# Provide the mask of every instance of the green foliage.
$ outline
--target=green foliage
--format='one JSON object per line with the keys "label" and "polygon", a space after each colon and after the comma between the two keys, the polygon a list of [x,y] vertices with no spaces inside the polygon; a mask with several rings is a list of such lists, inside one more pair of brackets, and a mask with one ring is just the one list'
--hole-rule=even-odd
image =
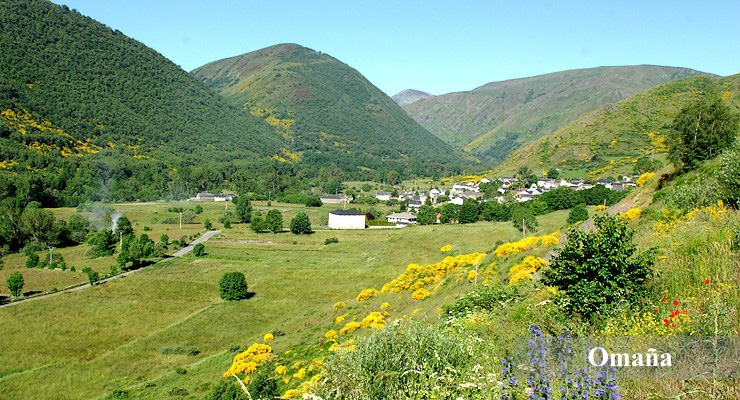
{"label": "green foliage", "polygon": [[460,208],[459,215],[459,223],[465,224],[477,222],[479,218],[479,208],[478,201],[473,199],[466,199]]}
{"label": "green foliage", "polygon": [[119,237],[123,236],[132,235],[134,231],[131,223],[129,219],[125,216],[121,216],[118,220],[116,226],[115,232],[115,236]]}
{"label": "green foliage", "polygon": [[225,229],[230,229],[231,227],[231,221],[229,220],[225,220],[223,223],[224,230]]}
{"label": "green foliage", "polygon": [[335,237],[331,237],[326,239],[325,240],[324,244],[327,245],[335,243],[339,243],[339,239]]}
{"label": "green foliage", "polygon": [[583,221],[587,220],[589,218],[587,209],[584,205],[580,204],[573,207],[570,211],[567,220],[568,224],[574,224]]}
{"label": "green foliage", "polygon": [[40,259],[38,255],[34,253],[30,253],[32,254],[29,254],[27,260],[25,264],[26,268],[36,268],[39,264]]}
{"label": "green foliage", "polygon": [[[248,388],[251,394],[255,400],[258,399],[271,400],[280,397],[282,393],[279,392],[278,385],[275,379],[271,378],[266,372],[262,372],[255,375]],[[270,368],[267,370],[274,370],[274,368]]]}
{"label": "green foliage", "polygon": [[547,173],[547,177],[551,179],[558,179],[560,176],[560,171],[556,168],[550,168]]}
{"label": "green foliage", "polygon": [[181,220],[183,224],[190,224],[194,223],[196,216],[196,214],[191,210],[185,210],[181,215]]}
{"label": "green foliage", "polygon": [[251,398],[238,387],[235,380],[231,381],[221,380],[218,385],[211,390],[207,396],[205,400],[251,400]]}
{"label": "green foliage", "polygon": [[734,147],[724,152],[720,160],[721,166],[717,176],[719,183],[726,201],[731,204],[737,205],[740,200],[740,142],[736,141]]}
{"label": "green foliage", "polygon": [[199,204],[195,206],[193,210],[196,214],[201,214],[203,211],[203,207]]}
{"label": "green foliage", "polygon": [[438,211],[433,206],[427,205],[422,205],[419,209],[417,213],[417,223],[423,225],[432,224],[436,222],[436,216]]}
{"label": "green foliage", "polygon": [[443,308],[445,314],[450,317],[460,318],[472,313],[484,310],[491,311],[510,301],[516,301],[521,297],[519,285],[508,285],[504,286],[479,286],[457,299],[454,303],[445,305]]}
{"label": "green foliage", "polygon": [[117,257],[118,265],[125,270],[127,262],[131,262],[133,269],[141,267],[144,259],[152,257],[155,255],[155,244],[147,235],[143,234],[138,239],[133,235],[128,235],[124,237],[120,252]]}
{"label": "green foliage", "polygon": [[504,221],[511,220],[512,216],[511,215],[510,207],[504,204],[501,204],[496,201],[488,201],[482,203],[480,207],[480,217],[487,221]]}
{"label": "green foliage", "polygon": [[640,157],[635,164],[632,172],[636,175],[641,175],[645,173],[652,172],[658,169],[663,164],[658,160],[647,157]]}
{"label": "green foliage", "polygon": [[17,297],[21,295],[24,284],[24,280],[22,274],[19,272],[15,272],[8,277],[7,282],[7,287],[13,296]]}
{"label": "green foliage", "polygon": [[95,285],[100,279],[100,275],[97,271],[89,270],[87,273],[88,280],[90,285]]}
{"label": "green foliage", "polygon": [[321,207],[322,203],[320,197],[315,195],[310,195],[312,196],[307,196],[306,200],[304,204],[308,207]]}
{"label": "green foliage", "polygon": [[555,302],[569,312],[590,319],[608,313],[610,308],[620,301],[624,301],[629,305],[636,305],[647,292],[647,284],[653,273],[651,269],[654,263],[654,250],[637,253],[637,246],[633,241],[634,232],[623,220],[605,213],[594,217],[596,231],[591,233],[575,230],[570,231],[565,245],[558,250],[549,268],[545,269],[543,275],[543,284],[556,287],[560,292]]}
{"label": "green foliage", "polygon": [[209,219],[206,219],[204,222],[204,228],[209,231],[212,230],[213,226]]}
{"label": "green foliage", "polygon": [[205,256],[206,252],[205,251],[205,247],[203,243],[199,243],[194,246],[193,251],[194,256],[198,257],[202,257]]}
{"label": "green foliage", "polygon": [[712,158],[717,155],[723,150],[731,146],[736,138],[738,127],[738,116],[718,97],[708,96],[690,103],[679,112],[673,122],[673,129],[671,133],[671,145],[670,152],[672,160],[677,167],[689,170],[696,168],[700,162]]}
{"label": "green foliage", "polygon": [[251,219],[250,227],[253,231],[257,233],[261,233],[269,230],[268,226],[266,224],[265,219],[261,216],[254,215]]}
{"label": "green foliage", "polygon": [[450,203],[446,203],[441,207],[440,214],[441,214],[440,218],[440,222],[444,224],[451,223],[458,220],[459,216],[460,206]]}
{"label": "green foliage", "polygon": [[276,233],[282,232],[283,228],[283,222],[282,215],[279,210],[273,210],[268,211],[266,215],[264,224],[265,224],[266,229],[275,234]]}
{"label": "green foliage", "polygon": [[[357,350],[338,355],[334,353],[327,364],[326,384],[319,387],[318,395],[323,398],[330,398],[329,393],[342,393],[345,398],[386,399],[390,393],[399,398],[413,398],[414,394],[431,392],[433,386],[445,384],[443,380],[429,380],[429,376],[444,376],[449,371],[460,371],[470,367],[473,358],[467,349],[468,344],[456,335],[450,333],[448,329],[430,325],[391,326],[371,335],[357,345]],[[417,371],[410,374],[406,371]]]}
{"label": "green foliage", "polygon": [[236,215],[238,219],[238,222],[245,223],[250,223],[252,216],[252,207],[249,198],[246,196],[237,196],[232,200],[236,207]]}
{"label": "green foliage", "polygon": [[667,191],[659,195],[659,198],[663,198],[668,207],[682,210],[686,212],[698,207],[703,207],[716,204],[722,197],[722,193],[718,189],[720,186],[716,178],[710,177],[701,177],[689,183],[678,184],[667,189]]}
{"label": "green foliage", "polygon": [[290,231],[294,234],[308,234],[312,233],[311,223],[307,214],[300,211],[291,221],[290,226]]}
{"label": "green foliage", "polygon": [[522,204],[514,204],[511,209],[511,216],[514,226],[519,230],[523,230],[526,226],[526,230],[532,233],[537,230],[538,224],[535,213],[532,208]]}
{"label": "green foliage", "polygon": [[240,272],[229,272],[224,274],[219,283],[221,298],[225,300],[240,300],[248,297],[248,286],[244,274]]}

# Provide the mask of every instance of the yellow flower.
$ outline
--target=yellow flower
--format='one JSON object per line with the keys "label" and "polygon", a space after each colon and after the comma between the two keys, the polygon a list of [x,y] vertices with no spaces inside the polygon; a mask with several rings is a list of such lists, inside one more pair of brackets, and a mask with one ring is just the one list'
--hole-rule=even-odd
{"label": "yellow flower", "polygon": [[595,211],[599,212],[604,211],[606,210],[606,206],[604,205],[597,205],[595,209]]}
{"label": "yellow flower", "polygon": [[265,334],[263,338],[264,342],[268,342],[274,339],[274,335],[267,333],[269,334]]}
{"label": "yellow flower", "polygon": [[351,321],[352,322],[348,322],[342,329],[341,328],[339,334],[342,335],[353,332],[358,329],[362,326],[359,322]]}
{"label": "yellow flower", "polygon": [[304,379],[306,374],[306,368],[300,368],[298,372],[294,374],[293,375],[294,378],[299,379]]}
{"label": "yellow flower", "polygon": [[642,174],[637,180],[636,183],[637,186],[642,186],[653,178],[655,174],[650,172]]}
{"label": "yellow flower", "polygon": [[423,288],[421,288],[412,293],[412,299],[415,300],[421,300],[425,298],[430,296],[432,293]]}
{"label": "yellow flower", "polygon": [[452,246],[450,245],[444,245],[446,246],[442,246],[440,249],[441,252],[448,252],[452,250]]}
{"label": "yellow flower", "polygon": [[619,214],[619,218],[623,220],[630,221],[632,221],[640,217],[642,211],[638,208],[631,208],[627,211]]}
{"label": "yellow flower", "polygon": [[357,296],[357,301],[360,302],[368,300],[373,297],[376,297],[379,293],[376,289],[370,288],[369,289],[365,289],[360,292]]}
{"label": "yellow flower", "polygon": [[471,283],[475,281],[477,275],[475,271],[470,271],[468,274],[467,278],[470,283],[471,281]]}
{"label": "yellow flower", "polygon": [[335,318],[335,324],[338,324],[342,323],[348,314],[344,314],[344,315],[339,316]]}
{"label": "yellow flower", "polygon": [[372,312],[362,320],[362,326],[365,328],[374,328],[378,330],[385,328],[385,316],[378,312]]}
{"label": "yellow flower", "polygon": [[334,341],[337,337],[337,332],[334,330],[330,330],[326,332],[324,336],[327,340],[332,341]]}
{"label": "yellow flower", "polygon": [[334,304],[334,308],[338,310],[346,307],[345,303],[341,302],[338,302]]}
{"label": "yellow flower", "polygon": [[386,302],[386,303],[381,304],[380,308],[384,310],[385,309],[390,308],[391,306],[390,304]]}
{"label": "yellow flower", "polygon": [[275,368],[275,372],[279,375],[285,375],[287,372],[287,367],[280,365],[279,365]]}
{"label": "yellow flower", "polygon": [[282,397],[286,399],[290,399],[298,395],[298,391],[294,389],[290,389],[284,393]]}

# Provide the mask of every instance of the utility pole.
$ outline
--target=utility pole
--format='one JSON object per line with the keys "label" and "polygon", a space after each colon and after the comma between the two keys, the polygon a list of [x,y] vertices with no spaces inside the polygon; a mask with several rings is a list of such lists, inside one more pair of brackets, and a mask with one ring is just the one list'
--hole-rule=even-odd
{"label": "utility pole", "polygon": [[181,231],[182,227],[182,210],[179,214],[179,228]]}
{"label": "utility pole", "polygon": [[48,246],[50,252],[49,265],[51,266],[53,263],[53,249],[55,249],[56,248],[52,246]]}

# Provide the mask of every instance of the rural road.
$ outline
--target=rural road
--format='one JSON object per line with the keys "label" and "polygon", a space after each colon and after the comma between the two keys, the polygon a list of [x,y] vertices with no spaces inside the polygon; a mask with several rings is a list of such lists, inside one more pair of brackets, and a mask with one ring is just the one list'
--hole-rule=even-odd
{"label": "rural road", "polygon": [[[30,301],[38,300],[56,296],[66,293],[77,291],[91,287],[90,283],[78,286],[56,292],[28,298],[23,300],[16,301],[1,305],[0,308],[12,306]],[[174,253],[171,257],[181,257],[192,251],[195,246],[200,243],[204,243],[212,237],[223,232],[220,230],[208,231],[200,237],[196,239],[190,244]],[[106,282],[121,278],[146,269],[147,267],[133,270],[110,277],[99,281],[96,285]],[[169,257],[165,260],[171,259]]]}

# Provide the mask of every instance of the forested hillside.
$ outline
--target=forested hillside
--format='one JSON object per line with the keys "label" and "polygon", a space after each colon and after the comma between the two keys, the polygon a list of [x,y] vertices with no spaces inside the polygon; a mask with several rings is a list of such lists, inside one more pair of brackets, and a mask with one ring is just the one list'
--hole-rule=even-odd
{"label": "forested hillside", "polygon": [[441,176],[462,163],[462,155],[428,132],[407,115],[395,102],[368,81],[356,70],[328,55],[294,44],[281,44],[246,54],[210,63],[194,70],[193,74],[207,86],[213,88],[247,113],[266,119],[285,140],[290,141],[294,154],[285,153],[282,158],[311,159],[314,164],[337,163],[341,165],[358,165],[375,169],[388,165],[409,165],[412,170],[421,170]]}
{"label": "forested hillside", "polygon": [[573,171],[580,171],[581,176],[601,177],[606,176],[617,176],[621,173],[632,173],[634,165],[640,157],[663,160],[668,149],[668,136],[673,120],[682,108],[699,97],[719,96],[736,112],[740,107],[740,74],[721,78],[695,77],[664,84],[638,94],[616,104],[607,105],[596,111],[587,114],[547,136],[516,151],[501,166],[501,170],[509,172],[526,165],[539,174],[553,167]]}
{"label": "forested hillside", "polygon": [[484,159],[499,162],[503,161],[510,152],[551,132],[584,113],[595,110],[606,104],[616,102],[659,84],[697,75],[710,75],[695,70],[660,66],[642,65],[638,66],[610,67],[570,70],[526,78],[489,83],[471,91],[451,93],[419,100],[405,106],[405,110],[419,123],[444,141]]}

